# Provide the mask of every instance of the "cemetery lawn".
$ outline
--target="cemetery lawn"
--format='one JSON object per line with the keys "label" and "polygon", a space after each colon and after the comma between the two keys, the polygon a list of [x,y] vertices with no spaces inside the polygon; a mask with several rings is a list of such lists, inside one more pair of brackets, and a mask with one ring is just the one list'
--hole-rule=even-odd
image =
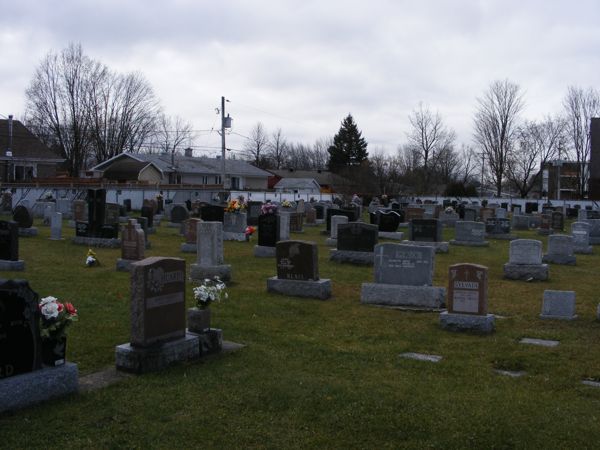
{"label": "cemetery lawn", "polygon": [[[495,334],[488,336],[452,333],[439,329],[437,313],[404,311],[360,305],[360,283],[373,281],[372,268],[330,263],[320,226],[291,237],[319,242],[320,277],[332,279],[333,297],[327,301],[301,299],[266,293],[266,278],[275,275],[275,260],[253,258],[256,234],[250,242],[225,242],[225,261],[233,266],[228,300],[213,306],[213,325],[223,329],[225,340],[247,345],[241,351],[209,357],[194,363],[179,365],[159,373],[127,377],[113,385],[0,416],[0,448],[426,448],[594,448],[600,440],[600,389],[581,384],[584,379],[600,380],[600,324],[596,319],[600,266],[599,248],[594,255],[577,255],[577,267],[550,265],[550,281],[532,283],[502,280],[502,265],[508,261],[508,241],[491,240],[488,248],[451,247],[449,255],[436,254],[434,285],[447,287],[448,266],[461,261],[489,266],[489,310],[498,316]],[[40,296],[52,295],[76,305],[81,319],[70,328],[67,359],[79,365],[80,377],[114,366],[114,347],[129,341],[129,274],[114,271],[121,250],[95,249],[102,266],[88,269],[84,264],[87,248],[70,244],[74,229],[62,228],[66,241],[49,241],[49,228],[36,221],[40,236],[20,239],[20,254],[26,265],[26,272],[2,272],[1,278],[25,278]],[[578,319],[570,322],[539,319],[544,289],[576,290]],[[179,253],[179,230],[162,225],[150,239],[152,246],[145,255],[185,257],[189,268],[196,255]],[[399,358],[406,351],[444,356],[438,364]],[[518,343],[524,337],[558,340],[561,344],[553,349]],[[495,373],[495,369],[527,372],[519,379]],[[519,236],[542,240],[546,249],[546,238],[531,232],[516,232]],[[186,297],[192,307],[192,283],[188,283]],[[446,230],[446,241],[453,237],[453,230]]]}

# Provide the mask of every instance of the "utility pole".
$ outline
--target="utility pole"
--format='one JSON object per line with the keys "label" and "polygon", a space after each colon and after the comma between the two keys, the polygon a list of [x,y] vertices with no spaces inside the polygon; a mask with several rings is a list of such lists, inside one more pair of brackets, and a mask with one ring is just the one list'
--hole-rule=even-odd
{"label": "utility pole", "polygon": [[230,180],[227,179],[226,174],[226,166],[225,162],[226,154],[225,131],[226,128],[231,128],[232,119],[228,114],[225,118],[225,102],[229,102],[228,99],[227,101],[223,95],[221,98],[221,106],[220,110],[221,116],[221,144],[222,149],[221,162],[221,181],[224,190],[226,189],[230,189]]}
{"label": "utility pole", "polygon": [[483,188],[484,172],[485,158],[485,154],[483,151],[481,155],[482,157],[481,175],[480,192],[480,198],[483,198]]}
{"label": "utility pole", "polygon": [[222,96],[221,101],[221,144],[222,148],[221,163],[221,180],[223,187],[223,189],[227,189],[226,182],[226,169],[225,163],[226,153],[225,130],[225,98],[226,97]]}

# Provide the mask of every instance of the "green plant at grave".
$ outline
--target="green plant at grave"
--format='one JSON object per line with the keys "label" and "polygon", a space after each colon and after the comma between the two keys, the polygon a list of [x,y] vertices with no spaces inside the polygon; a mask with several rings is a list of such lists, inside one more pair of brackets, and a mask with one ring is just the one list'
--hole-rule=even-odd
{"label": "green plant at grave", "polygon": [[198,308],[205,309],[213,302],[218,302],[223,299],[227,299],[228,295],[225,283],[220,280],[218,276],[216,276],[212,279],[205,279],[202,284],[194,288],[193,287],[194,297]]}
{"label": "green plant at grave", "polygon": [[40,317],[40,334],[42,338],[59,339],[66,336],[69,327],[71,323],[78,320],[78,313],[72,303],[66,302],[61,302],[56,298],[52,296],[48,296],[41,299],[39,303]]}

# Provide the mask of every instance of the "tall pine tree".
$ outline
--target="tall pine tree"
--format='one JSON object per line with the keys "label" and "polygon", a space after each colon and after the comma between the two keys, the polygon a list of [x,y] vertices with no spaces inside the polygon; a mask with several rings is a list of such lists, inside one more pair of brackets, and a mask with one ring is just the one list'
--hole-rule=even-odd
{"label": "tall pine tree", "polygon": [[357,166],[367,159],[368,155],[367,148],[367,143],[358,129],[351,114],[349,114],[342,122],[340,129],[333,139],[333,144],[328,148],[329,156],[328,166],[330,171],[335,172],[339,172],[348,167]]}

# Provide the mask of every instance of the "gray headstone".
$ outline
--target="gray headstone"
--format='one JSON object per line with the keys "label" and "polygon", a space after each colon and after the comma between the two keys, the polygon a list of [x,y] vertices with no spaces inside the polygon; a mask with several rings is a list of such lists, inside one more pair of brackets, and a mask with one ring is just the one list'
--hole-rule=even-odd
{"label": "gray headstone", "polygon": [[540,317],[545,318],[551,318],[571,320],[576,318],[575,309],[576,304],[575,302],[576,296],[574,291],[545,290],[543,296],[542,311]]}
{"label": "gray headstone", "polygon": [[346,216],[339,216],[335,215],[331,217],[331,233],[330,238],[333,239],[337,239],[338,227],[341,224],[347,224],[348,222],[348,217]]}
{"label": "gray headstone", "polygon": [[289,213],[281,213],[279,216],[279,239],[283,241],[285,240],[289,240],[290,238],[290,218]]}
{"label": "gray headstone", "polygon": [[433,278],[435,249],[431,247],[416,246],[410,245],[390,243],[383,243],[375,246],[374,275],[374,279],[375,283],[406,285],[417,286],[431,286]]}
{"label": "gray headstone", "polygon": [[225,212],[223,219],[223,232],[240,233],[244,233],[247,225],[247,217],[246,213],[233,213]]}
{"label": "gray headstone", "polygon": [[55,240],[62,240],[62,213],[58,212],[53,212],[51,218],[50,227],[51,225],[51,235],[50,239]]}
{"label": "gray headstone", "polygon": [[514,264],[531,265],[542,264],[542,245],[541,241],[528,239],[517,239],[510,242],[509,259],[509,263]]}
{"label": "gray headstone", "polygon": [[138,261],[144,259],[145,253],[145,233],[136,219],[129,219],[128,224],[122,228],[121,251],[121,258],[128,261],[133,260]]}
{"label": "gray headstone", "polygon": [[474,242],[484,242],[485,234],[486,229],[484,224],[480,222],[468,221],[460,221],[455,224],[455,241]]}
{"label": "gray headstone", "polygon": [[197,264],[201,266],[213,266],[222,265],[224,260],[223,255],[223,224],[220,222],[199,222],[197,225]]}

